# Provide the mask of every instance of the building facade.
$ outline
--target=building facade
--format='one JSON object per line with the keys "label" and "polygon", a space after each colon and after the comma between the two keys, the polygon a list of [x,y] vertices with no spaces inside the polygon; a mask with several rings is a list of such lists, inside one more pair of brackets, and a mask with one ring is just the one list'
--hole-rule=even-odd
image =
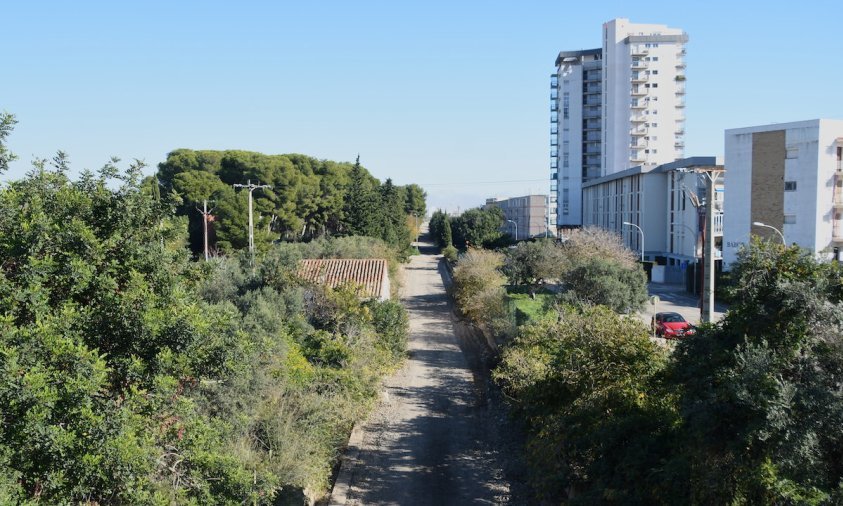
{"label": "building facade", "polygon": [[545,236],[548,231],[548,197],[544,195],[529,195],[505,199],[491,198],[487,199],[484,208],[497,207],[502,210],[506,221],[501,227],[501,231],[511,235],[514,239],[519,240]]}
{"label": "building facade", "polygon": [[843,144],[843,121],[837,120],[816,119],[804,121],[725,130],[725,159],[729,191],[726,201],[729,215],[725,230],[724,262],[726,268],[735,261],[740,247],[748,243],[752,235],[778,240],[780,231],[787,244],[795,243],[824,257],[842,259],[840,252],[843,247]]}
{"label": "building facade", "polygon": [[660,25],[631,23],[626,19],[616,19],[603,24],[603,46],[597,49],[560,52],[555,62],[556,70],[551,76],[551,216],[559,228],[582,226],[582,196],[583,183],[644,164],[662,164],[684,157],[685,44],[688,39],[682,30]]}
{"label": "building facade", "polygon": [[[680,282],[687,266],[696,262],[702,254],[702,215],[706,198],[705,171],[722,170],[723,166],[715,157],[692,157],[657,166],[642,165],[586,182],[583,186],[583,226],[595,226],[618,233],[627,247],[636,252],[643,252],[644,258],[664,266],[665,282]],[[724,186],[722,177],[714,188],[714,228],[715,250],[721,251],[723,234]]]}

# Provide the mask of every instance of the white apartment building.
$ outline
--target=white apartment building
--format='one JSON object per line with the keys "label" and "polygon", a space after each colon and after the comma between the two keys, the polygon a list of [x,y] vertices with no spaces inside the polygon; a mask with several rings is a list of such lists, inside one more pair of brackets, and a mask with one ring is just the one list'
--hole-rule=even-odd
{"label": "white apartment building", "polygon": [[[702,254],[701,231],[703,221],[699,213],[705,209],[698,206],[706,201],[705,171],[723,169],[722,162],[714,157],[691,157],[656,166],[642,165],[589,181],[583,184],[583,226],[596,226],[618,233],[627,247],[636,252],[643,252],[645,260],[654,261],[664,269],[664,282],[681,282],[690,266],[696,263]],[[721,248],[723,233],[723,206],[724,186],[722,176],[715,186],[714,213],[714,234],[716,257]],[[636,226],[625,225],[625,221]]]}
{"label": "white apartment building", "polygon": [[685,44],[689,38],[682,30],[654,24],[635,24],[626,19],[618,18],[603,24],[603,47],[596,49],[560,52],[556,60],[556,72],[551,75],[551,205],[556,210],[552,215],[559,228],[574,227],[583,225],[581,195],[584,182],[616,173],[638,165],[668,163],[684,156]]}
{"label": "white apartment building", "polygon": [[[834,257],[841,259],[840,250],[843,246],[843,120],[816,119],[804,121],[725,130],[725,161],[729,191],[725,202],[729,213],[725,228],[724,262],[726,268],[735,261],[740,247],[748,242],[752,234],[780,241],[778,231],[782,233],[787,244],[795,243],[827,258]],[[754,223],[760,223],[776,229],[758,226]]]}
{"label": "white apartment building", "polygon": [[516,240],[521,240],[536,237],[544,237],[548,231],[548,221],[547,217],[548,203],[548,196],[538,194],[505,199],[493,198],[487,199],[484,208],[497,207],[503,211],[505,221],[501,227],[501,232],[509,234]]}

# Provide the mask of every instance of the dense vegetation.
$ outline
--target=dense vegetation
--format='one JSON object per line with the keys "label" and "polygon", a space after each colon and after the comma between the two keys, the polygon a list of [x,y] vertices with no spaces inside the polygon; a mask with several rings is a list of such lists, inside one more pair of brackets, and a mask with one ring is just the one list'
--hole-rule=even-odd
{"label": "dense vegetation", "polygon": [[504,216],[502,210],[496,206],[486,209],[469,209],[458,216],[452,217],[440,210],[436,211],[431,215],[430,225],[430,233],[433,240],[441,249],[451,246],[464,250],[470,247],[480,248],[478,247],[492,248],[501,246],[509,243],[508,237],[501,232],[501,228],[504,223]]}
{"label": "dense vegetation", "polygon": [[[363,416],[373,400],[382,375],[401,361],[408,322],[403,308],[396,302],[359,301],[352,289],[327,290],[299,283],[295,275],[296,260],[305,256],[397,256],[383,241],[360,236],[270,246],[251,270],[237,253],[200,263],[191,262],[186,248],[186,222],[173,214],[173,199],[159,197],[158,186],[142,179],[139,163],[122,172],[112,162],[97,173],[84,172],[76,182],[69,179],[66,157],[60,154],[51,163],[39,161],[27,176],[0,188],[0,504],[280,504],[319,494],[327,485],[331,468],[353,422]],[[14,121],[3,115],[0,148]],[[2,147],[0,171],[12,156]]]}
{"label": "dense vegetation", "polygon": [[[503,284],[509,282],[509,292],[525,291],[532,297],[538,296],[548,302],[548,310],[555,305],[564,303],[578,305],[602,305],[619,312],[636,312],[647,299],[646,276],[630,251],[623,246],[617,236],[597,228],[588,228],[570,233],[564,243],[548,240],[522,241],[501,253],[490,250],[471,248],[461,256],[454,271],[454,294],[459,307],[475,323],[502,331],[511,330],[517,320],[514,307],[506,301],[517,301],[520,297],[508,296]],[[557,287],[558,294],[554,296],[542,288],[551,285]],[[532,314],[546,313],[534,304],[528,304]]]}
{"label": "dense vegetation", "polygon": [[521,327],[517,336],[507,347],[495,375],[529,428],[528,456],[536,489],[543,498],[575,504],[837,504],[843,501],[843,440],[840,429],[843,419],[843,337],[843,268],[840,264],[818,262],[810,252],[777,244],[756,243],[743,251],[733,270],[735,302],[721,323],[703,327],[698,335],[681,341],[672,353],[652,343],[639,320],[618,315],[613,310],[574,299],[559,308],[557,317]]}
{"label": "dense vegetation", "polygon": [[166,161],[160,164],[157,178],[165,189],[164,195],[175,203],[177,213],[190,218],[191,244],[194,251],[199,251],[202,240],[202,218],[196,207],[206,199],[213,201],[218,249],[224,252],[245,247],[248,241],[247,233],[248,212],[246,191],[236,191],[233,184],[258,183],[270,186],[254,191],[255,220],[255,241],[257,249],[266,250],[274,239],[307,240],[319,237],[345,235],[363,235],[382,239],[400,251],[406,250],[414,236],[414,220],[407,217],[423,217],[426,211],[424,191],[417,185],[395,186],[389,178],[382,184],[360,165],[359,158],[355,164],[319,160],[299,154],[273,155],[242,151],[198,151],[180,149],[169,153]]}

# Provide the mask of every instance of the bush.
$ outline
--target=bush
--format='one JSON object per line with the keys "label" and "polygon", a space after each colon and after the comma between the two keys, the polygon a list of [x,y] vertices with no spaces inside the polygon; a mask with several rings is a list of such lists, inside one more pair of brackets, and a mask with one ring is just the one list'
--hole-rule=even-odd
{"label": "bush", "polygon": [[469,249],[460,259],[454,270],[454,297],[460,309],[469,319],[478,324],[485,325],[494,330],[500,331],[509,330],[509,320],[504,287],[505,279],[499,270],[503,263],[503,254],[481,249]]}
{"label": "bush", "polygon": [[571,491],[577,491],[575,499],[584,504],[602,503],[643,504],[658,502],[661,478],[648,474],[648,467],[671,455],[656,436],[669,431],[674,419],[666,398],[655,393],[662,390],[657,380],[666,363],[667,354],[650,341],[646,327],[638,321],[619,316],[606,308],[590,307],[580,310],[566,306],[557,321],[547,320],[520,328],[519,334],[503,351],[501,362],[492,375],[513,400],[516,411],[528,424],[527,457],[533,471],[533,481],[540,497],[558,503]]}
{"label": "bush", "polygon": [[458,251],[453,245],[449,245],[442,249],[441,253],[446,260],[452,264],[456,263],[458,259]]}

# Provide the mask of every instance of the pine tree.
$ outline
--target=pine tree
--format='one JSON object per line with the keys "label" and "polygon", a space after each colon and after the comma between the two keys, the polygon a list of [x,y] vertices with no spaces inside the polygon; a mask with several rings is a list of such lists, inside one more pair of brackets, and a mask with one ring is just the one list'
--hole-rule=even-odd
{"label": "pine tree", "polygon": [[344,232],[350,235],[361,235],[373,237],[381,237],[381,198],[375,188],[373,179],[360,164],[359,154],[349,176],[349,183],[346,201],[344,207]]}

